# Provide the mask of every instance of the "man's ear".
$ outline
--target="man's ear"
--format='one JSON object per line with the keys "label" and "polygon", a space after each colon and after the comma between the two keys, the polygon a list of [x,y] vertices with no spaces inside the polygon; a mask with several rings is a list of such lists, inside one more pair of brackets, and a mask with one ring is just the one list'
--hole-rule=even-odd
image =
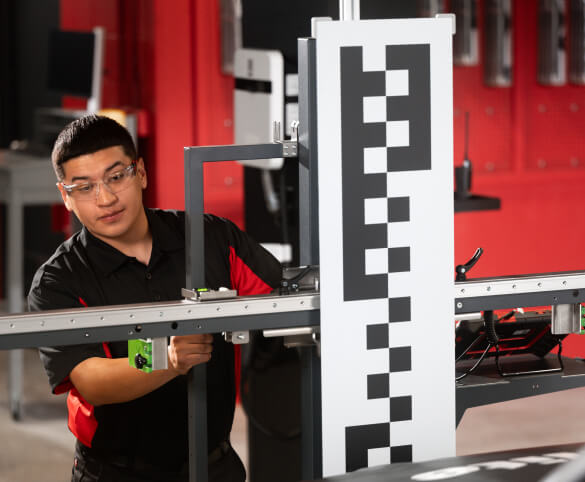
{"label": "man's ear", "polygon": [[140,157],[137,161],[136,165],[136,169],[137,175],[141,181],[141,185],[142,189],[146,188],[148,183],[147,178],[146,170],[145,169],[144,162],[142,157]]}
{"label": "man's ear", "polygon": [[57,183],[57,187],[59,190],[65,206],[68,211],[72,211],[73,208],[72,208],[69,196],[67,194],[61,183]]}

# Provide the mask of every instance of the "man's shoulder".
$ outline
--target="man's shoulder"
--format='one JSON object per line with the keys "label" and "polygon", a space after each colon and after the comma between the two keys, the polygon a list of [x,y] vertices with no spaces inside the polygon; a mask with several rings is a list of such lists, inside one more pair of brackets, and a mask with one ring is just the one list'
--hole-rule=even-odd
{"label": "man's shoulder", "polygon": [[83,255],[81,254],[85,249],[82,240],[82,232],[79,231],[66,240],[58,247],[50,258],[42,265],[40,269],[50,267],[69,267],[73,270],[75,268],[74,264],[82,262]]}
{"label": "man's shoulder", "polygon": [[[205,213],[203,216],[204,226],[204,230],[206,238],[213,237],[213,238],[220,237],[227,239],[231,238],[234,232],[240,231],[234,223],[227,219],[213,214]],[[157,219],[159,228],[169,229],[174,231],[178,231],[184,235],[185,233],[185,224],[186,216],[185,211],[148,208],[148,216]]]}
{"label": "man's shoulder", "polygon": [[225,235],[234,230],[238,230],[237,226],[233,222],[226,218],[221,217],[213,214],[205,213],[204,216],[204,225],[206,230],[210,229],[215,231],[220,232]]}
{"label": "man's shoulder", "polygon": [[170,225],[184,225],[185,217],[185,212],[180,210],[161,209],[155,208],[147,208],[148,214],[155,217],[164,223]]}
{"label": "man's shoulder", "polygon": [[49,276],[53,278],[65,277],[69,278],[73,273],[78,273],[86,266],[85,251],[82,240],[82,231],[76,233],[68,239],[63,242],[55,251],[37,270],[33,279],[31,289],[33,289],[41,283],[43,279]]}

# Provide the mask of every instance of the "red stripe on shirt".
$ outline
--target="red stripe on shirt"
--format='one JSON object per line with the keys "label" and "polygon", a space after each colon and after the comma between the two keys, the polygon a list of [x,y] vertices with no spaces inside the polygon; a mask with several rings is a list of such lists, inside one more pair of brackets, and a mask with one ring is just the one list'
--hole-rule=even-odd
{"label": "red stripe on shirt", "polygon": [[[70,430],[79,441],[86,446],[91,447],[93,438],[98,427],[98,423],[94,414],[94,406],[85,400],[78,390],[74,386],[71,382],[68,376],[61,384],[56,387],[55,393],[63,393],[69,389],[67,400],[68,416],[68,426]],[[102,345],[107,358],[112,358],[111,350],[105,341]],[[88,304],[80,296],[78,299],[81,305],[88,308]]]}
{"label": "red stripe on shirt", "polygon": [[272,292],[272,288],[253,272],[246,264],[236,253],[234,248],[229,246],[230,278],[233,290],[235,288],[240,296],[246,295],[265,294]]}
{"label": "red stripe on shirt", "polygon": [[85,400],[75,387],[69,391],[67,400],[68,414],[68,427],[75,437],[82,443],[88,447],[91,447],[93,438],[97,429],[98,423],[94,414],[94,406]]}

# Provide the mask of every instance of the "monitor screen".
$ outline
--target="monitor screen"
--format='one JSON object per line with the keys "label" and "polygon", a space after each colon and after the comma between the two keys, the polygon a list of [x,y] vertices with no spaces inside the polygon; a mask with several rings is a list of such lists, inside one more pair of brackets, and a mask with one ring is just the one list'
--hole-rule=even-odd
{"label": "monitor screen", "polygon": [[94,32],[52,31],[49,38],[48,53],[48,88],[62,94],[91,98],[94,61],[95,37]]}

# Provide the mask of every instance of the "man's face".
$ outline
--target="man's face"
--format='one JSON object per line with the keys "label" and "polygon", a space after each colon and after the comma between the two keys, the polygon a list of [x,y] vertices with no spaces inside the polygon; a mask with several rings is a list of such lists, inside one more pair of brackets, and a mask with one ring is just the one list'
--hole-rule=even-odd
{"label": "man's face", "polygon": [[[97,187],[97,198],[95,194],[89,199],[78,199],[73,195],[67,193],[62,184],[58,184],[63,200],[68,210],[74,212],[82,224],[95,236],[105,241],[120,239],[132,234],[132,230],[136,227],[139,219],[143,213],[142,190],[146,188],[147,179],[142,158],[136,162],[136,175],[129,180],[128,187],[114,193],[101,183]],[[133,161],[124,152],[121,146],[113,146],[90,154],[86,154],[69,160],[63,164],[64,174],[63,184],[68,185],[90,182],[96,183],[103,180],[129,166]]]}

